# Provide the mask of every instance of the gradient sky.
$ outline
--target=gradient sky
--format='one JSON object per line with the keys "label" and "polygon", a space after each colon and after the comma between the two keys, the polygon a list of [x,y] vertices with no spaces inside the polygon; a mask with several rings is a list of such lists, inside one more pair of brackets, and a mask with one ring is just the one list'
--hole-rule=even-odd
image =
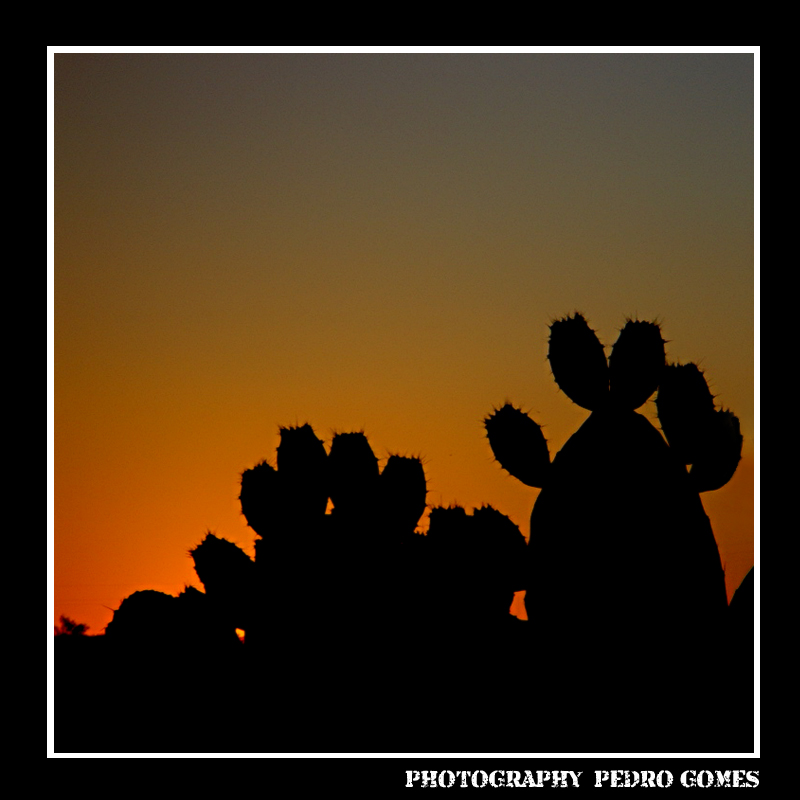
{"label": "gradient sky", "polygon": [[187,553],[210,529],[252,552],[253,538],[237,502],[239,473],[276,451],[278,426],[309,422],[328,444],[334,431],[364,429],[380,459],[394,452],[424,456],[431,504],[496,505],[526,533],[536,492],[513,480],[494,463],[481,426],[484,415],[509,399],[543,423],[553,456],[588,415],[557,391],[546,362],[548,322],[579,309],[609,347],[628,316],[661,321],[670,360],[699,361],[719,402],[740,416],[744,438],[744,458],[731,484],[702,498],[715,529],[731,593],[754,561],[754,53],[622,54],[115,54],[57,53],[54,58],[54,267],[55,377],[54,609],[101,632],[124,596],[148,587],[176,594],[187,584],[200,586]]}

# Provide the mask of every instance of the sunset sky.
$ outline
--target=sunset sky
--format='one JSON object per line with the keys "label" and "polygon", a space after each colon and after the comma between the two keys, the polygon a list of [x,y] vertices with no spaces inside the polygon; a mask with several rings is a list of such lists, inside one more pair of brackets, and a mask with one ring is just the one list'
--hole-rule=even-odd
{"label": "sunset sky", "polygon": [[279,426],[309,422],[328,445],[334,431],[365,430],[379,459],[393,453],[422,455],[429,480],[428,505],[490,503],[513,519],[526,536],[537,490],[525,487],[494,464],[481,422],[488,412],[510,399],[543,425],[552,457],[588,415],[557,390],[546,361],[549,322],[579,309],[609,348],[627,317],[660,321],[670,360],[699,362],[719,403],[738,414],[744,438],[743,461],[728,486],[703,496],[726,568],[729,595],[754,563],[755,408],[754,403],[754,53],[734,53],[270,53],[174,54],[57,52],[54,57],[54,620],[64,613],[100,634],[123,598],[145,587],[176,594],[187,584],[201,587],[187,552],[210,530],[252,551],[253,538],[237,502],[239,473],[275,453]]}

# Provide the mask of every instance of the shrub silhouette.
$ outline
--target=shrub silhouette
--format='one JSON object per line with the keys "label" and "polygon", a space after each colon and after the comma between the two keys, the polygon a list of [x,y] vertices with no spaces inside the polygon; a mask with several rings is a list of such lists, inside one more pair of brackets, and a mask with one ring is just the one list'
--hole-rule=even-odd
{"label": "shrub silhouette", "polygon": [[187,587],[178,597],[154,590],[143,590],[135,592],[123,600],[104,632],[110,646],[127,657],[144,659],[161,658],[170,655],[180,660],[179,670],[187,657],[223,657],[240,644],[233,625],[207,595],[192,587]]}
{"label": "shrub silhouette", "polygon": [[[698,492],[721,487],[734,473],[743,447],[738,421],[731,412],[716,408],[703,376],[695,365],[667,365],[661,330],[656,323],[628,320],[607,358],[597,337],[580,313],[551,324],[548,357],[556,384],[574,402],[592,413],[551,462],[540,426],[509,403],[484,420],[488,439],[497,462],[520,481],[541,489],[531,515],[525,587],[527,614],[537,635],[559,643],[539,678],[567,687],[585,716],[606,719],[599,706],[611,696],[654,706],[671,697],[674,711],[665,710],[657,723],[670,735],[684,723],[687,705],[716,693],[717,642],[726,626],[727,602],[723,570],[713,533]],[[656,406],[664,437],[636,409],[658,390]]]}
{"label": "shrub silhouette", "polygon": [[59,619],[59,625],[54,627],[54,634],[56,637],[61,636],[84,636],[88,630],[88,626],[82,623],[78,623],[65,615],[61,615]]}

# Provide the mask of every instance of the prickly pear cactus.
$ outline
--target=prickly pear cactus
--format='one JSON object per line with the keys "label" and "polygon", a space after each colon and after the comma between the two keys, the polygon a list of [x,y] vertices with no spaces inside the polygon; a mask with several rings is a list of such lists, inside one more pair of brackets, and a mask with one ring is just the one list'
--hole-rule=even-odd
{"label": "prickly pear cactus", "polygon": [[[488,621],[489,626],[499,621],[503,625],[510,621],[509,609],[515,592],[523,590],[525,583],[524,569],[526,548],[525,538],[511,519],[489,505],[474,508],[471,515],[461,506],[431,508],[427,541],[428,559],[435,577],[434,592],[439,596],[429,604],[433,608],[443,608],[447,602],[453,609],[453,619],[471,629]],[[441,620],[433,615],[433,625],[441,625]]]}
{"label": "prickly pear cactus", "polygon": [[[300,427],[281,428],[276,470],[265,460],[242,474],[240,499],[243,513],[249,525],[261,539],[288,539],[287,532],[294,529],[303,545],[303,537],[315,537],[324,525],[327,533],[333,522],[338,530],[348,529],[352,534],[364,532],[365,528],[380,529],[401,538],[413,533],[426,507],[426,479],[420,458],[391,455],[382,471],[364,432],[337,433],[333,436],[329,454],[309,424]],[[331,514],[325,515],[328,498],[334,503]]]}
{"label": "prickly pear cactus", "polygon": [[[713,533],[698,492],[722,486],[732,476],[740,457],[742,441],[736,416],[715,406],[701,373],[694,365],[667,366],[661,330],[656,323],[630,320],[624,326],[607,360],[601,343],[582,315],[576,313],[551,324],[548,357],[555,381],[569,399],[592,413],[551,462],[540,427],[519,409],[507,404],[484,420],[489,443],[501,466],[524,483],[541,489],[532,512],[527,560],[526,609],[535,629],[563,643],[569,659],[592,652],[609,666],[603,677],[625,682],[632,672],[665,678],[664,665],[690,641],[702,642],[717,631],[727,607],[724,575]],[[658,390],[657,411],[664,436],[637,410]]]}
{"label": "prickly pear cactus", "polygon": [[208,533],[202,542],[190,551],[198,577],[203,584],[207,595],[220,617],[224,619],[231,628],[246,630],[250,627],[254,590],[255,566],[251,558],[235,544],[227,540]]}
{"label": "prickly pear cactus", "polygon": [[[296,428],[281,428],[276,469],[265,460],[242,474],[240,497],[243,515],[256,534],[256,610],[246,632],[248,642],[256,647],[269,646],[278,637],[293,644],[285,650],[302,662],[312,640],[315,647],[364,648],[364,627],[377,626],[379,618],[398,618],[405,588],[399,584],[403,563],[412,557],[416,526],[425,511],[427,488],[421,459],[391,454],[382,470],[364,432],[336,433],[328,452],[309,424]],[[374,585],[382,586],[384,597],[375,601]],[[330,499],[333,509],[325,513]]]}

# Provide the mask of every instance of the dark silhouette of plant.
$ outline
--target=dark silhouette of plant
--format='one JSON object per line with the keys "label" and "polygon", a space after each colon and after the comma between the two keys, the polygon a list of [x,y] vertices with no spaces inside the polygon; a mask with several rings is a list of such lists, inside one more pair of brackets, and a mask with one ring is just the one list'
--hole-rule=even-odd
{"label": "dark silhouette of plant", "polygon": [[[416,594],[405,585],[417,525],[426,508],[426,480],[420,459],[391,454],[382,471],[364,432],[338,433],[332,439],[329,455],[309,424],[281,429],[276,468],[265,460],[242,474],[240,499],[244,516],[258,537],[255,544],[254,614],[245,629],[247,645],[265,661],[276,641],[280,642],[284,656],[276,669],[295,678],[306,675],[311,686],[319,652],[335,649],[346,656],[329,669],[339,683],[368,682],[386,668],[399,639],[391,635],[409,618]],[[334,506],[325,514],[329,498]]]}
{"label": "dark silhouette of plant", "polygon": [[106,628],[105,636],[110,645],[129,656],[148,658],[157,653],[159,657],[169,654],[183,659],[189,656],[206,658],[215,654],[224,656],[226,651],[237,648],[240,643],[228,615],[207,595],[192,587],[187,587],[178,597],[154,590],[137,591],[124,599]]}
{"label": "dark silhouette of plant", "polygon": [[[241,473],[241,511],[256,537],[253,559],[234,543],[210,533],[189,552],[205,592],[189,587],[178,597],[142,590],[123,600],[107,630],[114,695],[126,715],[143,720],[136,737],[153,736],[139,709],[168,707],[185,719],[183,736],[196,736],[194,749],[248,751],[329,750],[332,740],[348,749],[387,751],[405,749],[399,738],[413,715],[429,721],[414,726],[415,749],[509,750],[512,742],[529,750],[670,749],[685,725],[687,704],[693,708],[719,693],[719,631],[732,630],[718,550],[698,493],[724,485],[735,470],[742,448],[737,419],[716,407],[695,365],[667,365],[660,329],[653,323],[628,321],[607,360],[602,346],[580,314],[552,324],[549,360],[559,388],[592,414],[552,461],[539,425],[508,403],[485,420],[494,456],[509,473],[541,491],[532,511],[529,544],[513,521],[490,506],[433,508],[426,536],[416,529],[426,509],[427,482],[421,458],[391,455],[382,468],[363,431],[336,433],[328,451],[309,424],[281,428],[275,466],[266,459]],[[692,725],[699,750],[719,741],[727,719],[709,713],[714,725]],[[658,390],[657,411],[666,440],[636,409]],[[529,623],[508,613],[514,593],[525,589]],[[608,709],[625,704],[635,709],[636,727],[626,716]],[[656,706],[663,711],[646,725],[640,716]],[[247,689],[231,691],[245,677]],[[692,749],[683,736],[677,749]],[[234,629],[246,631],[243,644]]]}
{"label": "dark silhouette of plant", "polygon": [[55,636],[81,636],[85,635],[89,628],[86,624],[78,623],[65,615],[61,615],[59,619],[59,625],[53,627]]}
{"label": "dark silhouette of plant", "polygon": [[[276,466],[264,460],[242,474],[240,498],[243,514],[255,534],[255,560],[233,543],[210,533],[190,552],[205,593],[189,588],[178,598],[152,591],[137,592],[124,600],[107,629],[107,639],[130,659],[122,668],[139,693],[173,703],[186,653],[207,667],[216,651],[233,660],[231,642],[223,637],[238,627],[245,631],[243,650],[248,670],[257,677],[259,690],[249,712],[240,709],[237,728],[245,738],[256,733],[262,713],[291,740],[307,735],[311,718],[315,732],[329,731],[342,719],[358,720],[358,729],[386,729],[387,719],[444,699],[453,706],[441,731],[467,730],[476,719],[476,706],[491,708],[500,696],[510,705],[510,685],[505,676],[509,658],[520,660],[527,641],[518,628],[526,624],[508,614],[513,595],[523,583],[520,568],[526,540],[509,518],[487,506],[473,510],[433,509],[428,536],[416,531],[426,507],[426,478],[421,458],[391,454],[382,469],[363,431],[335,433],[328,452],[309,424],[281,429]],[[465,661],[464,643],[485,637],[506,639],[504,660],[479,647]],[[426,642],[424,667],[414,642]],[[183,713],[198,713],[192,704]]]}
{"label": "dark silhouette of plant", "polygon": [[441,592],[440,606],[448,597],[453,605],[453,624],[467,626],[471,628],[516,620],[509,612],[514,593],[524,589],[526,542],[518,527],[506,516],[489,505],[474,509],[470,516],[463,507],[436,507],[431,510],[427,544],[434,567],[431,572],[435,578],[434,588]]}
{"label": "dark silhouette of plant", "polygon": [[[585,716],[606,719],[600,710],[608,695],[654,703],[669,696],[674,710],[662,713],[658,724],[671,733],[682,724],[688,704],[715,692],[716,642],[725,625],[727,605],[724,575],[713,533],[697,492],[718,488],[731,478],[740,458],[742,442],[738,421],[731,412],[716,408],[704,379],[695,365],[667,365],[661,331],[656,323],[628,320],[607,359],[599,340],[580,313],[551,323],[548,359],[558,387],[574,402],[592,413],[551,462],[541,427],[519,409],[507,404],[484,420],[489,443],[500,465],[524,483],[541,489],[532,512],[525,585],[527,614],[537,635],[560,642],[543,668],[542,679],[567,687]],[[636,409],[658,390],[657,412],[666,440]]]}
{"label": "dark silhouette of plant", "polygon": [[255,573],[255,563],[238,545],[208,532],[202,542],[190,551],[190,555],[193,559],[196,572],[205,589],[205,594],[218,617],[226,622],[229,628],[247,630],[250,626],[250,617],[253,612]]}
{"label": "dark silhouette of plant", "polygon": [[418,570],[411,571],[417,590],[414,596],[418,605],[414,607],[403,639],[409,652],[406,684],[414,679],[413,707],[438,709],[432,723],[450,741],[464,741],[470,732],[485,731],[481,738],[499,743],[514,741],[513,723],[526,702],[518,676],[530,663],[530,637],[525,635],[528,624],[513,616],[509,610],[515,592],[523,588],[526,542],[518,527],[507,517],[489,505],[474,508],[470,514],[459,506],[431,508],[429,529],[425,537],[418,537],[414,561]]}

